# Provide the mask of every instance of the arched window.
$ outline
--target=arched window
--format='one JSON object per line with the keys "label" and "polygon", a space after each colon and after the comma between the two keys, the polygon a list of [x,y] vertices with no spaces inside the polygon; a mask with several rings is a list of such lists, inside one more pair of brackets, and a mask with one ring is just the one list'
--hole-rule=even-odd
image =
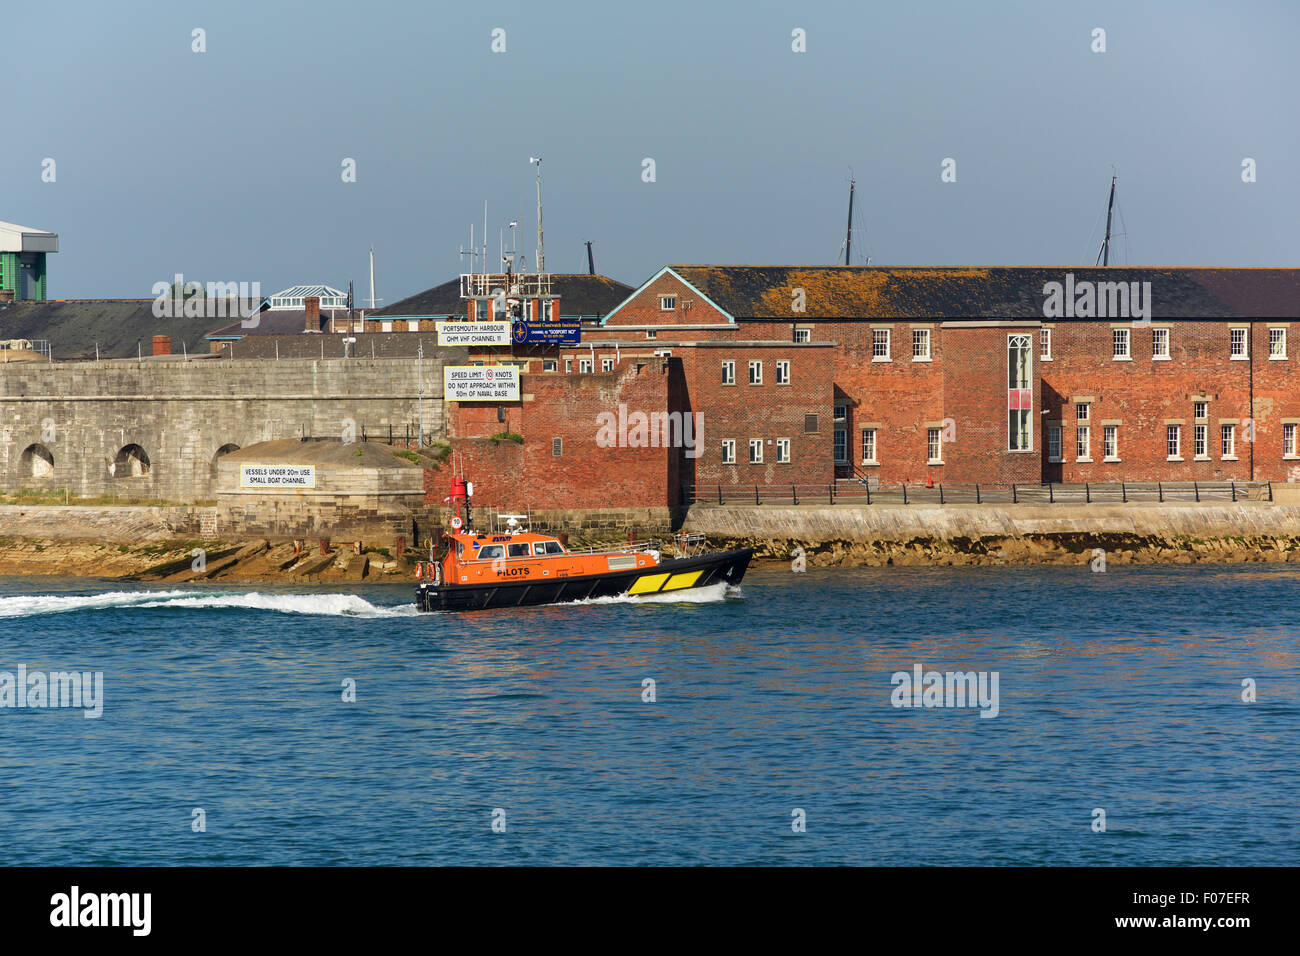
{"label": "arched window", "polygon": [[128,444],[118,451],[114,461],[111,474],[115,478],[130,478],[147,476],[150,471],[150,462],[147,454],[139,444]]}

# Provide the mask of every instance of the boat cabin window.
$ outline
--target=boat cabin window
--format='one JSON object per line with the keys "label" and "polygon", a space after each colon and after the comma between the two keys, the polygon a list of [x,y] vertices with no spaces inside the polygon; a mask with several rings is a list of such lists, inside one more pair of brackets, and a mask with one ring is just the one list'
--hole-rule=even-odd
{"label": "boat cabin window", "polygon": [[488,545],[481,548],[477,556],[478,560],[492,560],[499,559],[504,557],[503,545]]}
{"label": "boat cabin window", "polygon": [[517,544],[508,544],[508,555],[511,557],[527,557],[529,554],[529,545],[526,543],[521,543]]}
{"label": "boat cabin window", "polygon": [[548,541],[546,542],[536,542],[534,545],[534,555],[556,555],[564,553],[562,546],[557,541]]}

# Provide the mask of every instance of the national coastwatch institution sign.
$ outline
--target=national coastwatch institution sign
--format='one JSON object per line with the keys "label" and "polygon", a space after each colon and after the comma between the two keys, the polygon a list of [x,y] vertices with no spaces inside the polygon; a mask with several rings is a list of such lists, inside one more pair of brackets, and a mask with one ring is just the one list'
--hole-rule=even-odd
{"label": "national coastwatch institution sign", "polygon": [[520,386],[519,369],[515,366],[444,366],[444,398],[449,401],[475,401],[496,402],[520,400]]}

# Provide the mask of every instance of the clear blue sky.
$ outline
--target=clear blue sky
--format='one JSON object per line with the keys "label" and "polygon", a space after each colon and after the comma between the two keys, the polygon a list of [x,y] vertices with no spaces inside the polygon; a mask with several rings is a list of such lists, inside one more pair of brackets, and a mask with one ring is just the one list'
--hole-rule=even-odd
{"label": "clear blue sky", "polygon": [[[1112,169],[1117,167],[1125,235],[1115,246],[1119,265],[1300,265],[1299,4],[1292,2],[813,2],[497,3],[486,5],[388,0],[197,0],[63,0],[5,11],[13,31],[0,38],[0,80],[8,110],[0,140],[0,218],[60,233],[62,251],[51,258],[51,297],[141,297],[178,271],[197,281],[260,281],[265,294],[296,282],[357,283],[358,300],[367,294],[367,250],[376,249],[378,295],[390,303],[461,272],[458,248],[489,202],[490,255],[496,257],[498,230],[522,214],[530,264],[535,236],[533,155],[543,156],[547,265],[552,272],[586,270],[583,240],[594,240],[598,271],[635,285],[667,263],[830,263],[841,246],[850,166],[858,182],[859,231],[853,249],[880,264],[1091,265]],[[944,157],[957,159],[957,182],[939,181]],[[1256,159],[1258,182],[1241,182],[1242,158]],[[206,30],[207,53],[191,53],[191,30]],[[1094,27],[1106,29],[1107,53],[1090,50]],[[340,180],[345,156],[357,161],[357,183]],[[794,28],[806,30],[807,53],[790,50]],[[506,53],[490,52],[495,27],[506,30]],[[56,160],[57,182],[40,181],[45,157]],[[655,159],[657,182],[641,182],[644,157]]]}

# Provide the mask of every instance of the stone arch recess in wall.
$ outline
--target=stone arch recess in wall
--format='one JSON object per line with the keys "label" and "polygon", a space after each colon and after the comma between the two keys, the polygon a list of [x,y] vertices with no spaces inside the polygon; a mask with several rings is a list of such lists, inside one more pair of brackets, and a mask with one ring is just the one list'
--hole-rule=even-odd
{"label": "stone arch recess in wall", "polygon": [[122,447],[118,452],[111,468],[111,476],[115,478],[124,478],[143,477],[150,474],[150,461],[148,455],[140,445],[132,443]]}
{"label": "stone arch recess in wall", "polygon": [[224,444],[218,448],[213,456],[211,463],[211,473],[214,480],[217,474],[217,466],[219,461],[222,457],[240,449],[238,444],[232,442]]}
{"label": "stone arch recess in wall", "polygon": [[53,477],[54,471],[54,460],[52,452],[44,445],[39,443],[30,444],[22,453],[20,460],[20,473],[22,477],[39,479]]}

